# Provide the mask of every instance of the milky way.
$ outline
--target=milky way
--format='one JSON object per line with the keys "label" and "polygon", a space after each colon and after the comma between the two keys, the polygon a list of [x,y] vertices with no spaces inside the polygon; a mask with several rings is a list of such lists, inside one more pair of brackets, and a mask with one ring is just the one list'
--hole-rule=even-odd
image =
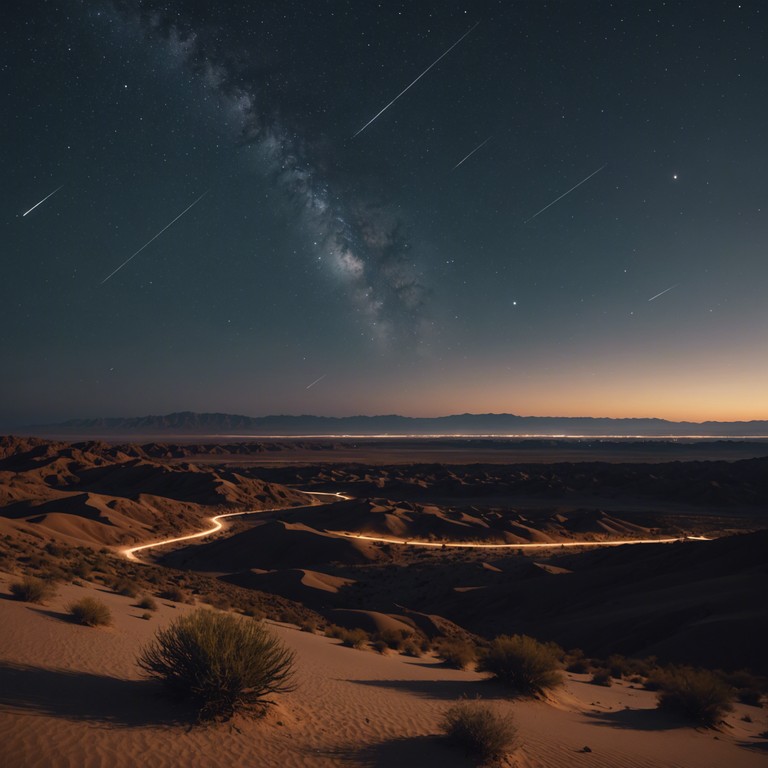
{"label": "milky way", "polygon": [[405,235],[404,224],[391,209],[326,177],[318,166],[333,162],[326,156],[315,157],[318,151],[309,136],[303,135],[299,121],[286,116],[280,100],[268,93],[269,85],[263,71],[255,71],[249,58],[238,45],[230,25],[213,21],[205,10],[198,14],[191,10],[166,10],[167,3],[119,2],[117,6],[128,20],[139,20],[148,35],[162,35],[168,42],[169,54],[197,73],[225,104],[227,113],[237,122],[240,140],[256,149],[263,167],[290,204],[313,249],[314,258],[346,285],[346,292],[372,339],[381,344],[418,344],[426,325],[428,291],[420,276],[415,255]]}

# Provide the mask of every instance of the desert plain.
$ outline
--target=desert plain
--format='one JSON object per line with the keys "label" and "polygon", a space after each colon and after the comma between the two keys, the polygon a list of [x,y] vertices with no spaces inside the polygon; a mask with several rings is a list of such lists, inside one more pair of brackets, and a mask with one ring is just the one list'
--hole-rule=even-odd
{"label": "desert plain", "polygon": [[[448,707],[485,703],[517,731],[505,749],[485,762],[509,766],[744,767],[768,764],[766,698],[768,443],[628,441],[378,441],[330,440],[106,443],[0,438],[0,764],[10,766],[468,766],[483,763],[447,737],[441,722]],[[199,722],[188,702],[170,699],[136,662],[159,631],[202,607],[261,623],[294,654],[294,690],[276,696],[262,718],[239,714],[221,721]],[[528,635],[554,648],[562,683],[530,694],[506,685],[483,668],[483,655],[499,636]],[[662,672],[685,667],[712,671],[728,690],[728,704],[714,722],[704,724],[658,706]],[[108,608],[110,620],[102,626],[83,626],[69,608],[86,596]],[[21,599],[15,585],[30,577],[47,585],[38,602]]]}

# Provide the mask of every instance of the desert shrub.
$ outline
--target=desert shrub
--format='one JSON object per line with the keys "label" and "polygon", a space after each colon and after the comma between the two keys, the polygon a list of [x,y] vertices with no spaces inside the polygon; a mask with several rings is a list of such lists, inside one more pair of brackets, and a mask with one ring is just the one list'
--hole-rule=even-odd
{"label": "desert shrub", "polygon": [[160,592],[158,596],[162,599],[169,600],[175,602],[184,602],[188,599],[186,593],[178,587],[170,587]]}
{"label": "desert shrub", "polygon": [[405,642],[412,636],[412,632],[402,629],[385,629],[378,633],[378,640],[382,641],[390,648],[394,650],[401,650]]}
{"label": "desert shrub", "polygon": [[152,614],[148,612],[146,612],[141,615],[141,618],[145,620],[149,620],[152,618]]}
{"label": "desert shrub", "polygon": [[374,640],[371,644],[372,648],[377,652],[383,655],[387,653],[390,648],[390,646],[384,641],[380,639],[378,640]]}
{"label": "desert shrub", "polygon": [[114,592],[121,595],[134,598],[138,596],[139,590],[135,581],[125,578],[119,578],[114,581],[112,587]]}
{"label": "desert shrub", "polygon": [[44,548],[47,553],[55,557],[60,557],[64,555],[65,551],[63,547],[58,544],[54,542],[48,542]]}
{"label": "desert shrub", "polygon": [[82,579],[87,579],[93,574],[93,568],[90,563],[84,560],[79,560],[70,565],[70,572],[75,576]]}
{"label": "desert shrub", "polygon": [[454,638],[441,639],[436,645],[436,654],[449,666],[458,669],[465,669],[474,663],[477,658],[477,654],[475,646],[470,641]]}
{"label": "desert shrub", "polygon": [[137,603],[137,607],[143,609],[151,611],[157,610],[158,605],[156,601],[153,597],[149,596],[145,596]]}
{"label": "desert shrub", "polygon": [[676,713],[700,725],[713,726],[731,709],[732,689],[718,676],[706,670],[696,670],[688,668],[671,668],[666,671],[661,680],[661,688],[658,694],[658,708]]}
{"label": "desert shrub", "polygon": [[331,638],[337,639],[341,639],[342,635],[347,630],[337,625],[329,625],[325,631],[325,636]]}
{"label": "desert shrub", "polygon": [[480,661],[479,670],[489,672],[506,685],[526,694],[535,694],[561,684],[563,680],[558,659],[550,644],[543,644],[533,638],[523,635],[507,636],[503,635],[494,639]]}
{"label": "desert shrub", "polygon": [[109,608],[103,602],[91,597],[86,597],[69,605],[68,610],[78,623],[88,626],[99,626],[111,624],[112,618]]}
{"label": "desert shrub", "polygon": [[589,672],[591,668],[588,660],[583,658],[581,658],[572,660],[567,664],[566,669],[567,672],[579,674],[585,674]]}
{"label": "desert shrub", "polygon": [[51,582],[47,581],[31,576],[24,576],[19,582],[15,582],[10,585],[10,590],[13,597],[17,600],[35,603],[42,603],[54,595],[54,589]]}
{"label": "desert shrub", "polygon": [[618,679],[631,675],[634,668],[633,660],[628,659],[620,655],[615,654],[610,656],[609,656],[606,662],[606,668],[612,677]]}
{"label": "desert shrub", "polygon": [[512,749],[516,739],[517,731],[510,715],[504,716],[485,703],[478,701],[461,701],[448,708],[444,714],[439,727],[454,744],[484,761],[501,757]]}
{"label": "desert shrub", "polygon": [[762,691],[754,688],[743,688],[736,691],[736,696],[739,702],[748,705],[756,707],[762,707]]}
{"label": "desert shrub", "polygon": [[644,689],[652,691],[658,691],[663,688],[666,677],[666,672],[662,669],[657,667],[649,671],[644,683]]}
{"label": "desert shrub", "polygon": [[605,669],[597,669],[592,675],[590,682],[593,684],[608,687],[610,687],[612,683],[612,675],[610,671]]}
{"label": "desert shrub", "polygon": [[340,639],[345,646],[360,649],[364,647],[369,642],[369,634],[360,628],[342,630]]}
{"label": "desert shrub", "polygon": [[423,653],[420,645],[412,640],[406,640],[403,645],[401,651],[404,654],[411,657],[421,657]]}
{"label": "desert shrub", "polygon": [[318,628],[317,621],[311,620],[303,620],[299,625],[300,631],[304,632],[313,633],[313,634],[317,632]]}
{"label": "desert shrub", "polygon": [[191,700],[202,720],[230,719],[237,712],[258,717],[263,715],[271,702],[268,696],[292,690],[294,655],[259,622],[205,609],[199,609],[175,620],[168,628],[159,630],[154,639],[140,654],[137,663],[148,677],[158,679],[175,695]]}

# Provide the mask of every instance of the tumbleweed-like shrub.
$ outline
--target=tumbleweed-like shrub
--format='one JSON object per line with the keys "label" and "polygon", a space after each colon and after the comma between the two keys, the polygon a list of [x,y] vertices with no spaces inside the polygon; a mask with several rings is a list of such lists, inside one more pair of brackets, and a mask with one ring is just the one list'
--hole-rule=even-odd
{"label": "tumbleweed-like shrub", "polygon": [[97,599],[90,597],[85,597],[78,601],[74,602],[68,606],[68,611],[78,623],[88,626],[105,626],[111,624],[112,620],[111,613],[107,605]]}
{"label": "tumbleweed-like shrub", "polygon": [[557,653],[553,644],[544,644],[526,635],[501,635],[493,640],[480,660],[478,669],[492,674],[504,684],[525,694],[535,694],[562,684],[563,680]]}
{"label": "tumbleweed-like shrub", "polygon": [[260,622],[230,614],[216,613],[207,609],[199,609],[175,620],[168,628],[159,630],[154,639],[140,654],[137,663],[148,677],[160,680],[173,695],[191,700],[201,720],[227,720],[237,713],[257,717],[263,716],[271,703],[269,696],[293,690],[294,654]]}
{"label": "tumbleweed-like shrub", "polygon": [[27,602],[37,603],[41,603],[53,596],[54,588],[50,582],[30,576],[24,576],[19,582],[15,582],[10,585],[10,590],[14,599]]}
{"label": "tumbleweed-like shrub", "polygon": [[468,753],[474,755],[484,761],[500,757],[512,750],[517,736],[517,730],[510,715],[505,716],[481,701],[461,701],[446,709],[440,723],[440,728],[450,741]]}
{"label": "tumbleweed-like shrub", "polygon": [[707,670],[698,670],[683,667],[667,669],[661,679],[661,689],[657,696],[658,708],[676,713],[693,722],[708,727],[715,726],[732,707],[733,691],[719,676]]}

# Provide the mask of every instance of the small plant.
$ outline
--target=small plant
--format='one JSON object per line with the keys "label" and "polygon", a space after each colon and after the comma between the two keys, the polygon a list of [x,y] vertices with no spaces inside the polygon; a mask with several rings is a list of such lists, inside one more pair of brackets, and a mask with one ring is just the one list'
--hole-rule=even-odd
{"label": "small plant", "polygon": [[479,670],[489,672],[504,684],[525,694],[535,694],[562,684],[563,679],[558,658],[551,644],[543,644],[533,638],[523,635],[506,636],[502,635],[493,640],[480,662]]}
{"label": "small plant", "polygon": [[138,596],[139,590],[136,582],[126,578],[120,578],[115,580],[112,586],[114,591],[118,594],[125,596],[134,598]]}
{"label": "small plant", "polygon": [[610,687],[612,683],[612,675],[610,671],[605,669],[597,669],[593,674],[590,681],[592,684],[606,687]]}
{"label": "small plant", "polygon": [[372,642],[372,649],[382,655],[386,655],[390,648],[390,646],[383,640],[379,639]]}
{"label": "small plant", "polygon": [[158,593],[160,598],[176,602],[186,602],[187,596],[184,591],[177,587],[172,587]]}
{"label": "small plant", "polygon": [[477,654],[475,646],[469,641],[453,638],[445,638],[436,645],[436,651],[438,656],[449,666],[456,669],[465,669],[472,665],[477,659]]}
{"label": "small plant", "polygon": [[50,582],[30,576],[24,576],[21,581],[12,583],[10,587],[11,594],[16,600],[34,603],[42,603],[53,596],[54,592],[53,586]]}
{"label": "small plant", "polygon": [[440,724],[441,729],[453,744],[484,761],[500,758],[513,748],[518,733],[511,717],[502,715],[485,703],[478,701],[461,701],[448,708],[444,714]]}
{"label": "small plant", "polygon": [[401,651],[404,655],[417,658],[421,657],[423,653],[421,646],[417,643],[412,640],[407,640],[403,645]]}
{"label": "small plant", "polygon": [[732,690],[719,676],[706,670],[696,670],[688,668],[674,668],[667,670],[661,681],[661,689],[658,695],[658,708],[676,713],[698,724],[709,727],[716,725],[731,708]]}
{"label": "small plant", "polygon": [[273,702],[268,699],[270,695],[293,690],[292,680],[294,655],[259,622],[228,614],[215,613],[206,609],[199,609],[177,619],[167,628],[158,631],[152,643],[141,652],[137,663],[148,677],[160,680],[175,695],[190,699],[196,707],[201,720],[228,720],[237,712],[257,717],[262,716]]}
{"label": "small plant", "polygon": [[150,596],[145,596],[137,603],[137,607],[145,610],[152,611],[157,610],[158,606],[156,600]]}
{"label": "small plant", "polygon": [[370,639],[368,633],[361,629],[355,628],[357,629],[344,630],[340,638],[344,646],[360,649],[363,649]]}
{"label": "small plant", "polygon": [[737,698],[740,703],[756,707],[762,707],[762,701],[763,693],[758,689],[744,688],[737,691]]}
{"label": "small plant", "polygon": [[69,605],[68,610],[78,623],[88,626],[105,626],[111,624],[112,618],[109,608],[103,603],[91,597],[86,597]]}
{"label": "small plant", "polygon": [[152,614],[148,612],[146,612],[141,615],[141,618],[145,620],[149,620],[152,618]]}

